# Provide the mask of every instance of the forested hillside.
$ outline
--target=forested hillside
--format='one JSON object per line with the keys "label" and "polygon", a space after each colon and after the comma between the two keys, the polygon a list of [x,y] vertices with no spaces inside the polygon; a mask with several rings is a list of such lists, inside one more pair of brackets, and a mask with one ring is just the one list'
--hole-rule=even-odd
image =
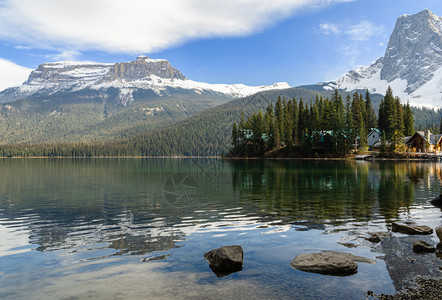
{"label": "forested hillside", "polygon": [[173,93],[169,96],[160,97],[152,91],[142,91],[135,94],[135,101],[123,105],[118,98],[118,91],[108,91],[106,95],[90,90],[68,94],[36,97],[0,105],[0,143],[4,144],[17,143],[92,142],[123,138],[152,131],[175,123],[203,110],[226,102],[228,98],[218,94],[204,94],[200,95],[183,90],[179,93]]}
{"label": "forested hillside", "polygon": [[[46,107],[40,106],[41,111],[33,115],[32,103],[27,101],[17,102],[12,106],[2,105],[1,118],[7,115],[10,119],[16,108],[27,116],[21,119],[17,115],[15,121],[19,125],[25,122],[36,124],[41,121],[51,123],[52,132],[39,132],[44,130],[38,126],[33,126],[31,131],[27,133],[29,137],[53,136],[53,139],[43,140],[43,143],[25,142],[18,144],[3,144],[0,148],[0,156],[164,156],[215,156],[226,154],[231,146],[231,132],[233,123],[240,121],[242,113],[246,117],[261,110],[265,110],[269,104],[277,102],[278,98],[298,101],[302,99],[305,104],[314,103],[316,96],[331,99],[333,91],[319,92],[298,88],[262,92],[250,96],[234,100],[216,107],[210,108],[193,115],[187,111],[192,111],[192,104],[183,99],[171,98],[169,102],[163,100],[140,103],[116,111],[112,106],[107,106],[98,101],[89,101],[80,105],[71,102],[61,103],[48,101]],[[439,129],[442,111],[412,108],[416,129],[432,129],[435,134]],[[80,110],[84,116],[77,120],[73,117],[67,118],[63,113],[71,110]],[[378,111],[383,95],[371,95],[373,107]],[[84,126],[81,130],[68,126],[76,122],[87,124],[87,118],[93,119],[93,125]],[[52,143],[56,138],[68,134],[68,142]],[[89,142],[87,137],[103,136],[100,142]],[[5,120],[1,119],[3,132],[8,129]],[[343,99],[353,95],[340,91]],[[110,107],[110,112],[105,119],[106,107]],[[203,105],[199,105],[193,110],[202,109]],[[152,109],[163,107],[165,111]],[[204,103],[205,97],[198,99]],[[65,124],[62,128],[58,122]]]}

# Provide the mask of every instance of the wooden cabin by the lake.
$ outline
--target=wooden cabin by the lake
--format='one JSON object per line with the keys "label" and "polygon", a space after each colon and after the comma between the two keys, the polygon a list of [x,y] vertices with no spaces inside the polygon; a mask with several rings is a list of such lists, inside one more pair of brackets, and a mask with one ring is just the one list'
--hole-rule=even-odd
{"label": "wooden cabin by the lake", "polygon": [[425,131],[416,131],[414,135],[410,137],[408,141],[406,141],[406,146],[411,150],[415,152],[437,152],[441,151],[442,138],[442,134],[433,134],[429,130]]}

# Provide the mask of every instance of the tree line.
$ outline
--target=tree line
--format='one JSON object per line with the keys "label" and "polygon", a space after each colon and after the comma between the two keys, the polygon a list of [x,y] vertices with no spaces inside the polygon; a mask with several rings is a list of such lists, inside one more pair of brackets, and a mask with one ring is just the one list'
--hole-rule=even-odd
{"label": "tree line", "polygon": [[394,97],[390,86],[381,104],[377,115],[373,107],[370,95],[367,89],[364,95],[355,91],[352,96],[347,95],[344,102],[340,93],[335,89],[330,99],[316,95],[316,100],[306,104],[301,97],[298,102],[295,98],[289,100],[278,98],[275,104],[269,104],[265,111],[259,111],[250,115],[246,120],[243,114],[239,124],[233,123],[231,138],[233,147],[228,155],[237,156],[260,156],[282,148],[286,154],[295,153],[309,156],[312,152],[336,156],[344,156],[352,149],[368,149],[367,136],[372,129],[377,128],[381,131],[385,139],[391,140],[393,145],[399,145],[405,136],[413,134],[414,126],[413,114],[409,104],[401,104],[398,97]]}

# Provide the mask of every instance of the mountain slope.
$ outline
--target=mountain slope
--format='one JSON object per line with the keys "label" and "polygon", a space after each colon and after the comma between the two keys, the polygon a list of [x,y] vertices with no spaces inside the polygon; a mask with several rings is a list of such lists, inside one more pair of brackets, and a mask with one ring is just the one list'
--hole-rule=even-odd
{"label": "mountain slope", "polygon": [[437,16],[427,9],[413,15],[403,15],[398,18],[394,29],[392,33],[384,56],[376,60],[372,65],[358,68],[347,73],[337,80],[331,82],[317,84],[325,89],[332,89],[337,88],[349,91],[368,88],[371,92],[384,94],[388,86],[391,86],[395,94],[399,96],[403,102],[409,101],[411,105],[434,107],[442,107],[442,17]]}
{"label": "mountain slope", "polygon": [[[256,112],[260,109],[264,110],[269,104],[277,101],[278,97],[289,99],[295,97],[298,101],[301,97],[304,102],[308,103],[314,100],[317,93],[307,90],[299,88],[292,88],[279,91],[266,91],[242,98],[233,100],[225,104],[205,110],[174,125],[152,132],[130,138],[121,142],[123,146],[119,144],[115,148],[132,149],[140,149],[135,153],[131,153],[131,155],[164,156],[178,155],[189,156],[207,156],[220,155],[228,152],[231,144],[230,136],[233,123],[239,121],[242,112],[246,115]],[[330,97],[332,92],[324,91],[319,93],[325,97]]]}

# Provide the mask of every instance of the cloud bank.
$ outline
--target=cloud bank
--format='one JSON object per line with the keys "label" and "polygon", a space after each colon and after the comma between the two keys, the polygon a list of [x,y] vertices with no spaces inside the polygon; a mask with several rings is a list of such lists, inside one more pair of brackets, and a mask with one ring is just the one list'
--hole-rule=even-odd
{"label": "cloud bank", "polygon": [[9,87],[20,85],[25,81],[26,81],[29,75],[32,70],[15,64],[9,61],[0,58],[0,91],[1,91]]}
{"label": "cloud bank", "polygon": [[303,9],[319,8],[339,2],[348,2],[353,0],[210,0],[163,0],[159,1],[117,0],[78,0],[74,1],[62,0],[0,0],[0,39],[42,49],[69,49],[73,51],[92,50],[102,50],[108,52],[133,53],[150,53],[181,44],[188,41],[202,38],[246,36],[260,31],[285,18]]}

